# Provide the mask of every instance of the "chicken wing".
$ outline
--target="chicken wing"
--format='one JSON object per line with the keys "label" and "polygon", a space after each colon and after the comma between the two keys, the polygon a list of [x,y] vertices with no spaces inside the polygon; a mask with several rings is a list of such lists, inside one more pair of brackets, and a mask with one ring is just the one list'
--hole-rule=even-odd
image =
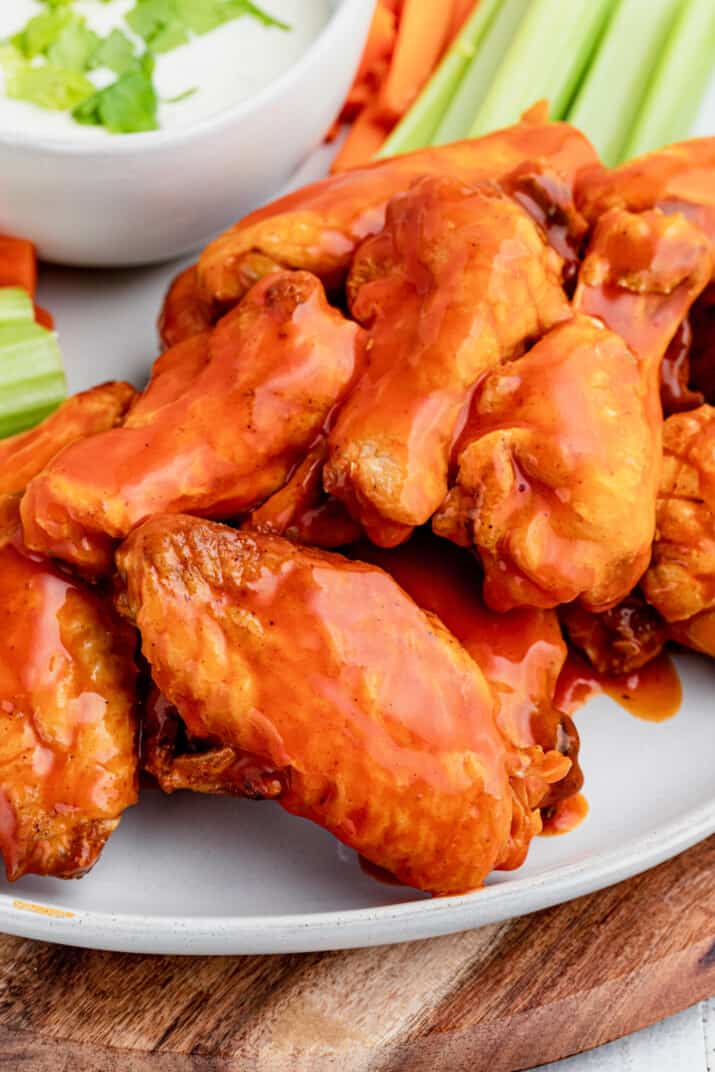
{"label": "chicken wing", "polygon": [[477,548],[485,570],[484,597],[491,608],[503,612],[519,606],[551,607],[580,598],[587,606],[602,609],[618,601],[631,590],[646,567],[654,530],[655,501],[659,471],[660,428],[652,423],[639,363],[622,340],[590,317],[578,316],[552,330],[523,358],[487,376],[475,395],[459,463],[457,482],[433,520],[433,530],[459,544]]}
{"label": "chicken wing", "polygon": [[559,616],[573,645],[583,651],[598,672],[608,676],[621,676],[638,670],[660,654],[670,637],[668,625],[655,609],[648,604],[637,590],[614,607],[599,614],[592,613],[577,604],[567,605],[559,609]]}
{"label": "chicken wing", "polygon": [[136,393],[128,383],[114,382],[100,385],[70,398],[38,425],[28,431],[0,440],[0,525],[3,517],[14,527],[19,499],[29,481],[43,469],[63,448],[76,441],[110,429],[121,423]]}
{"label": "chicken wing", "polygon": [[287,483],[265,502],[249,515],[242,527],[248,530],[283,536],[302,544],[329,549],[341,548],[358,540],[361,535],[360,526],[351,518],[343,504],[326,493],[323,488],[322,475],[327,453],[327,437],[321,436],[320,441],[313,447],[294,471]]}
{"label": "chicken wing", "polygon": [[638,213],[657,207],[666,214],[681,213],[704,230],[715,244],[715,136],[687,141],[652,152],[611,170],[595,165],[582,169],[575,178],[575,198],[579,209],[592,224],[611,209],[624,209]]}
{"label": "chicken wing", "polygon": [[51,565],[26,551],[20,538],[19,499],[25,484],[62,448],[84,436],[96,435],[120,422],[135,393],[128,384],[106,384],[70,399],[36,428],[0,442],[0,849],[10,881],[28,872],[65,877],[79,876],[93,865],[125,808],[136,802],[138,765],[135,741],[135,633],[113,612],[109,598],[71,581]]}
{"label": "chicken wing", "polygon": [[173,281],[165,298],[158,322],[159,337],[163,346],[168,349],[193,336],[209,329],[213,321],[208,308],[199,290],[196,266],[193,265],[180,273]]}
{"label": "chicken wing", "polygon": [[279,538],[240,532],[199,519],[173,515],[153,518],[134,531],[117,554],[118,567],[126,587],[118,605],[138,626],[154,680],[170,703],[175,704],[190,734],[259,756],[268,769],[279,772],[284,788],[278,800],[287,810],[316,822],[408,884],[437,893],[461,892],[478,886],[508,850],[512,809],[504,746],[494,721],[492,696],[479,668],[437,619],[422,612],[384,572],[372,566],[296,546]]}
{"label": "chicken wing", "polygon": [[0,847],[10,881],[30,872],[65,878],[80,876],[93,865],[125,809],[137,801],[137,758],[135,738],[135,633],[114,614],[108,600],[68,579],[49,564],[28,554],[17,539],[6,542],[0,550]]}
{"label": "chicken wing", "polygon": [[640,360],[654,411],[660,411],[658,387],[662,359],[692,305],[705,288],[714,267],[710,242],[702,230],[678,213],[668,216],[657,209],[637,214],[615,209],[599,219],[583,263],[573,305],[579,311],[596,317],[623,338]]}
{"label": "chicken wing", "polygon": [[556,709],[554,698],[557,682],[568,652],[554,611],[524,608],[502,615],[487,610],[479,594],[479,569],[473,558],[458,548],[421,532],[397,549],[383,550],[365,543],[354,549],[355,556],[378,565],[392,576],[420,607],[437,615],[479,665],[497,700],[496,720],[508,748],[510,779],[513,802],[511,842],[507,858],[499,864],[502,869],[517,867],[524,861],[532,837],[541,830],[540,808],[550,806],[580,790],[583,779],[578,763],[579,737],[571,718]]}
{"label": "chicken wing", "polygon": [[153,513],[188,511],[222,517],[249,510],[280,488],[321,432],[330,412],[350,385],[359,355],[360,329],[327,304],[320,282],[308,274],[283,272],[264,279],[212,332],[192,337],[175,351],[167,351],[156,365],[151,384],[134,405],[123,427],[64,451],[29,487],[21,507],[26,541],[32,549],[64,559],[90,574],[110,569],[114,542]]}
{"label": "chicken wing", "polygon": [[385,230],[360,246],[347,285],[353,316],[368,328],[367,367],[342,408],[329,435],[329,454],[323,477],[325,489],[343,502],[376,544],[390,547],[408,538],[413,527],[427,522],[446,495],[449,453],[457,425],[475,382],[494,366],[521,353],[525,344],[571,314],[561,283],[561,262],[528,215],[496,187],[484,184],[474,190],[450,179],[424,178],[389,204]]}
{"label": "chicken wing", "polygon": [[715,407],[704,405],[696,410],[671,416],[664,424],[664,468],[658,501],[657,530],[650,567],[643,580],[643,589],[647,599],[669,623],[680,623],[715,608]]}
{"label": "chicken wing", "polygon": [[583,134],[567,124],[524,121],[483,138],[399,156],[335,175],[292,193],[247,216],[209,246],[200,258],[198,269],[199,286],[208,305],[223,307],[234,304],[255,280],[277,266],[308,269],[320,277],[329,289],[341,285],[359,242],[383,228],[386,206],[393,196],[408,189],[414,180],[425,175],[442,176],[471,184],[486,180],[498,180],[526,161],[544,161],[571,186],[578,171],[597,162],[597,155]]}

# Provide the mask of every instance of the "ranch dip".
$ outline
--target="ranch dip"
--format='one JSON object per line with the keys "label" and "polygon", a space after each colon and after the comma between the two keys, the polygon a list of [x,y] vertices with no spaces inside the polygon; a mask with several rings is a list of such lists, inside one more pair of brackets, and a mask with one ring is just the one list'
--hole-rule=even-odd
{"label": "ranch dip", "polygon": [[[174,130],[189,127],[258,93],[299,60],[324,28],[335,7],[331,0],[256,0],[262,10],[289,27],[268,26],[252,15],[242,15],[167,51],[155,51],[153,81],[157,99],[156,123],[159,130]],[[66,141],[119,137],[101,125],[83,125],[70,113],[7,97],[6,73],[0,67],[0,134],[19,134]],[[84,18],[87,27],[103,38],[116,28],[121,30],[141,53],[147,45],[124,21],[137,0],[75,0],[70,9]],[[23,29],[32,17],[48,11],[48,6],[36,0],[0,0],[0,39],[6,41]],[[83,72],[99,91],[111,85],[118,76],[110,70],[100,67]],[[42,57],[30,62],[43,62]]]}

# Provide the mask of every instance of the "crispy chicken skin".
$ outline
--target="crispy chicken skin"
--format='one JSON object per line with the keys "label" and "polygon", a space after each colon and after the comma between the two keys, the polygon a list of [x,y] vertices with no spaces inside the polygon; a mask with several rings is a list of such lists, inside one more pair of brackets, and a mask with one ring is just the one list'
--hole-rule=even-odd
{"label": "crispy chicken skin", "polygon": [[6,539],[0,553],[0,845],[8,878],[14,880],[29,872],[65,878],[80,876],[93,865],[125,809],[136,802],[138,761],[135,738],[135,633],[112,610],[110,601],[62,575],[50,564],[26,553],[18,537]]}
{"label": "crispy chicken skin", "polygon": [[240,532],[199,519],[173,515],[153,518],[134,531],[117,554],[118,569],[126,587],[118,605],[139,627],[144,651],[157,686],[180,713],[189,733],[261,757],[269,770],[278,771],[285,787],[278,800],[288,811],[313,820],[406,883],[440,894],[475,889],[508,852],[512,809],[505,749],[494,721],[492,696],[479,668],[437,619],[422,612],[382,570],[323,552],[300,548],[280,538]]}
{"label": "crispy chicken skin", "polygon": [[712,180],[715,169],[715,138],[710,137],[686,141],[657,150],[610,170],[597,165],[580,170],[575,179],[575,198],[578,208],[592,224],[611,209],[624,209],[638,213],[657,207],[666,214],[681,213],[707,233],[711,241],[715,243],[715,185]]}
{"label": "crispy chicken skin", "polygon": [[597,162],[595,151],[582,133],[565,123],[544,123],[527,120],[483,138],[400,156],[338,174],[292,193],[247,216],[207,247],[198,264],[199,286],[207,305],[223,307],[234,304],[255,280],[278,265],[312,270],[331,290],[342,283],[359,242],[382,229],[387,203],[416,179],[426,175],[441,176],[472,184],[486,180],[498,180],[526,161],[544,161],[571,186],[579,170]]}
{"label": "crispy chicken skin", "polygon": [[380,566],[424,609],[437,615],[479,665],[495,696],[497,724],[507,746],[511,788],[513,800],[511,842],[507,858],[500,863],[501,870],[517,867],[524,861],[532,837],[542,829],[539,810],[579,791],[584,778],[578,765],[579,738],[572,720],[555,707],[554,698],[558,678],[566,659],[566,647],[555,611],[524,608],[502,615],[487,610],[479,594],[478,567],[471,555],[422,531],[398,549],[384,550],[365,543],[354,549],[355,556]]}
{"label": "crispy chicken skin", "polygon": [[64,559],[90,574],[111,569],[113,545],[143,519],[155,513],[188,511],[223,517],[253,508],[280,487],[319,435],[329,415],[352,381],[359,354],[360,328],[328,305],[320,282],[307,273],[280,272],[264,279],[212,332],[196,336],[161,356],[149,386],[133,407],[123,427],[64,451],[29,487],[21,507],[27,545],[34,550]]}
{"label": "crispy chicken skin", "polygon": [[344,505],[324,491],[322,476],[327,453],[327,437],[322,438],[308,453],[284,486],[248,516],[243,525],[244,529],[276,535],[283,535],[296,542],[327,549],[341,548],[358,540],[361,535],[360,526],[348,513]]}
{"label": "crispy chicken skin", "polygon": [[559,609],[559,616],[572,645],[583,652],[598,672],[609,676],[629,674],[641,668],[660,654],[669,638],[669,627],[655,609],[647,603],[639,591],[635,591],[619,604],[600,614],[593,614],[577,604],[569,604]]}
{"label": "crispy chicken skin", "polygon": [[210,312],[198,289],[198,278],[196,266],[192,265],[180,273],[173,281],[165,298],[158,322],[159,337],[164,348],[170,348],[189,338],[210,328],[213,322]]}
{"label": "crispy chicken skin", "polygon": [[63,448],[76,441],[108,430],[120,424],[137,393],[128,383],[110,381],[71,397],[38,425],[28,431],[0,440],[0,525],[4,514],[13,524],[19,499],[28,482],[44,468]]}
{"label": "crispy chicken skin", "polygon": [[424,178],[389,204],[385,229],[359,247],[347,284],[352,315],[368,329],[367,367],[342,408],[329,437],[329,454],[323,477],[325,489],[342,501],[377,545],[392,546],[408,538],[413,526],[426,523],[445,497],[450,450],[456,427],[474,384],[491,368],[523,351],[524,344],[571,314],[561,283],[562,263],[526,212],[491,183],[472,189],[448,178]]}
{"label": "crispy chicken skin", "polygon": [[212,795],[235,795],[253,799],[275,799],[285,790],[285,779],[280,771],[271,770],[260,757],[249,754],[211,738],[197,738],[190,735],[175,706],[171,705],[154,685],[150,691],[143,708],[142,723],[142,767],[154,777],[163,791],[168,794],[181,789]]}
{"label": "crispy chicken skin", "polygon": [[643,589],[647,599],[667,621],[680,623],[715,607],[715,408],[704,405],[692,412],[672,415],[665,423],[664,440],[664,465],[657,510],[657,533],[650,567],[643,580]]}
{"label": "crispy chicken skin", "polygon": [[475,394],[456,483],[432,522],[435,531],[461,545],[477,547],[485,570],[484,598],[492,609],[503,612],[519,606],[552,607],[579,598],[589,607],[603,609],[628,594],[647,565],[654,528],[655,501],[659,471],[660,428],[652,426],[639,363],[622,340],[591,317],[578,316],[552,330],[526,356],[488,376]]}

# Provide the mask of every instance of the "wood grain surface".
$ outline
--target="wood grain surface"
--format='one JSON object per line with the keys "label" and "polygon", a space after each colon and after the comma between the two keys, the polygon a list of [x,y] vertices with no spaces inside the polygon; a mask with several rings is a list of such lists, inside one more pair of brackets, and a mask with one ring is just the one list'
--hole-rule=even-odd
{"label": "wood grain surface", "polygon": [[576,1053],[637,1029],[715,993],[715,837],[668,863],[615,887],[527,917],[454,936],[390,947],[312,955],[193,958],[149,957],[88,951],[0,936],[0,1068],[5,1072],[215,1072],[511,1072]]}

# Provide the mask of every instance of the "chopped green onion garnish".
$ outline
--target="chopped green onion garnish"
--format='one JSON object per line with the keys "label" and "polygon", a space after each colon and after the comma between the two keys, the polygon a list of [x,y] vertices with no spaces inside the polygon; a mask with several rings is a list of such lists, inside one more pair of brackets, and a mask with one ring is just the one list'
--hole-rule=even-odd
{"label": "chopped green onion garnish", "polygon": [[613,166],[619,162],[642,103],[648,80],[664,47],[682,0],[651,0],[644,6],[643,0],[620,0],[606,30],[597,55],[569,112],[568,119],[589,136],[607,166]]}

